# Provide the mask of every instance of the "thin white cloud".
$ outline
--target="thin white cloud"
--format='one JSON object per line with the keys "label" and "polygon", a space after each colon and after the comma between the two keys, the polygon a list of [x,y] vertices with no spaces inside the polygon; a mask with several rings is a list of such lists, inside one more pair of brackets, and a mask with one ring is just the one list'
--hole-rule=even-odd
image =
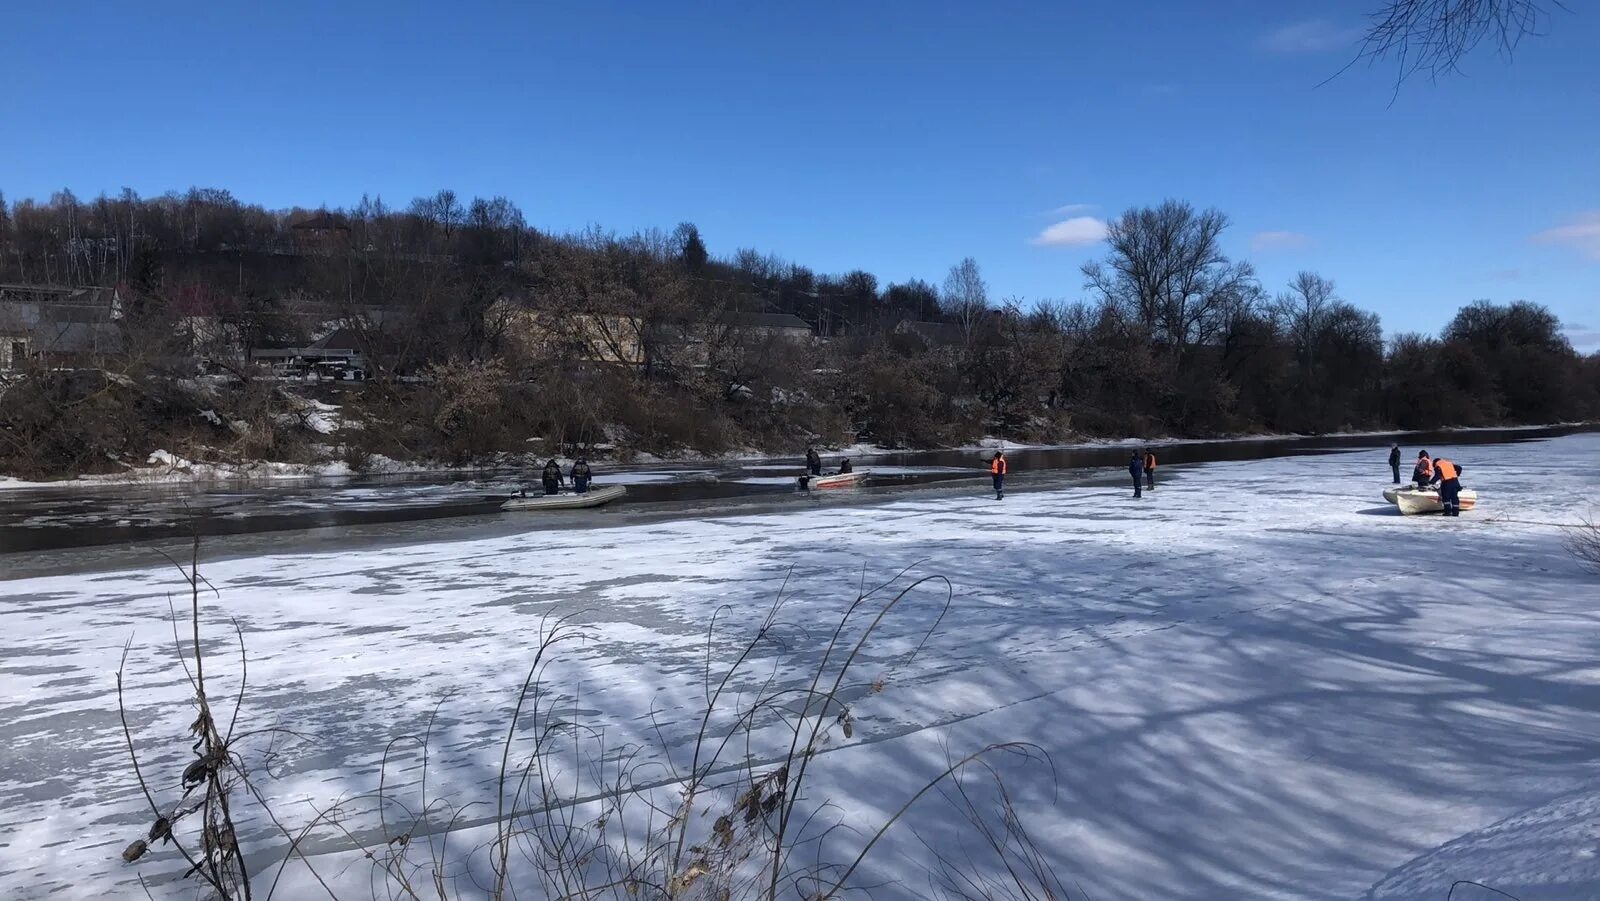
{"label": "thin white cloud", "polygon": [[1258,47],[1266,52],[1283,55],[1316,55],[1353,47],[1362,34],[1361,29],[1318,18],[1287,24],[1262,35],[1258,41]]}
{"label": "thin white cloud", "polygon": [[1053,224],[1045,229],[1030,242],[1035,246],[1048,247],[1077,247],[1093,245],[1105,239],[1107,232],[1106,222],[1092,216],[1078,216]]}
{"label": "thin white cloud", "polygon": [[1096,204],[1080,203],[1074,203],[1061,206],[1045,212],[1041,215],[1056,217],[1070,217],[1081,216],[1091,212],[1098,208]]}
{"label": "thin white cloud", "polygon": [[1576,250],[1588,259],[1600,261],[1600,210],[1591,210],[1579,214],[1564,224],[1541,232],[1531,237],[1534,243],[1567,247]]}
{"label": "thin white cloud", "polygon": [[1600,330],[1585,329],[1581,326],[1570,326],[1564,329],[1565,336],[1575,349],[1581,352],[1593,352],[1600,351]]}
{"label": "thin white cloud", "polygon": [[1290,231],[1265,231],[1255,234],[1251,239],[1251,250],[1259,253],[1302,248],[1308,246],[1311,242],[1310,236]]}

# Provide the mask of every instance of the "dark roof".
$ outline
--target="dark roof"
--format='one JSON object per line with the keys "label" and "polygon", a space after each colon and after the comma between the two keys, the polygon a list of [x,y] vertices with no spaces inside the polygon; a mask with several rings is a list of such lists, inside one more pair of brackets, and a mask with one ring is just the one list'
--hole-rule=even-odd
{"label": "dark roof", "polygon": [[753,312],[731,312],[724,315],[723,321],[730,326],[753,328],[786,329],[796,329],[810,331],[810,326],[803,320],[793,314]]}
{"label": "dark roof", "polygon": [[63,330],[56,327],[70,324],[99,325],[112,323],[115,316],[114,291],[102,288],[72,288],[52,286],[0,285],[0,328],[8,334],[31,334],[39,341],[47,343],[57,339]]}
{"label": "dark roof", "polygon": [[327,350],[359,350],[361,345],[361,336],[355,329],[348,327],[340,327],[330,334],[314,342],[311,347]]}
{"label": "dark roof", "polygon": [[47,305],[41,308],[40,322],[57,322],[96,323],[111,322],[113,313],[109,307],[94,305],[64,304],[60,305]]}
{"label": "dark roof", "polygon": [[291,229],[298,230],[313,230],[320,231],[339,230],[348,231],[349,227],[343,218],[327,212],[321,212],[297,223],[291,225]]}
{"label": "dark roof", "polygon": [[90,286],[72,286],[17,284],[0,284],[0,301],[60,303],[109,304],[116,293],[110,288]]}
{"label": "dark roof", "polygon": [[905,320],[898,324],[895,329],[896,333],[916,336],[930,346],[948,346],[964,343],[965,335],[960,325],[945,323]]}
{"label": "dark roof", "polygon": [[46,353],[74,354],[96,352],[117,352],[123,348],[123,334],[116,324],[108,322],[55,322],[42,324],[31,336],[35,351]]}

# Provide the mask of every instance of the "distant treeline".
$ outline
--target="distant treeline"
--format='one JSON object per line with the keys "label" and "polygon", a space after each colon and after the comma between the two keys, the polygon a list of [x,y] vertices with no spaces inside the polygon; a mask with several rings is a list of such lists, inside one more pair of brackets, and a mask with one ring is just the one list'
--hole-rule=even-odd
{"label": "distant treeline", "polygon": [[[865,270],[830,276],[752,249],[715,257],[691,223],[669,232],[549,234],[533,229],[506,198],[461,200],[448,190],[395,209],[368,197],[350,209],[269,211],[213,189],[180,194],[0,202],[0,283],[114,288],[117,348],[69,358],[18,339],[0,405],[0,469],[38,474],[100,468],[162,446],[200,457],[390,456],[467,462],[507,451],[606,444],[637,450],[793,449],[809,441],[933,445],[992,435],[1018,439],[1501,425],[1600,418],[1600,356],[1575,353],[1555,316],[1534,302],[1467,302],[1439,334],[1384,337],[1378,317],[1338,297],[1332,280],[1307,271],[1276,293],[1261,286],[1252,267],[1221,252],[1226,216],[1176,201],[1128,211],[1110,223],[1105,257],[1062,280],[1081,300],[1025,304],[991,297],[976,262],[963,259],[940,280],[882,285]],[[308,345],[337,328],[357,344],[365,380],[338,391],[348,428],[327,436],[306,427],[305,388],[254,364],[251,349]]]}

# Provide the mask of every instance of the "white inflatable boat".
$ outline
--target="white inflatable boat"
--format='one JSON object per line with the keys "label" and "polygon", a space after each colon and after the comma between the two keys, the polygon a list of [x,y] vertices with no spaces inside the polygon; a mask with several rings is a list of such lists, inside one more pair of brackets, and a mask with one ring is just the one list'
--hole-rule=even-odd
{"label": "white inflatable boat", "polygon": [[562,493],[553,495],[533,494],[512,497],[501,505],[501,509],[507,511],[554,510],[584,509],[601,506],[622,497],[626,492],[625,486],[608,486],[592,489],[583,493]]}

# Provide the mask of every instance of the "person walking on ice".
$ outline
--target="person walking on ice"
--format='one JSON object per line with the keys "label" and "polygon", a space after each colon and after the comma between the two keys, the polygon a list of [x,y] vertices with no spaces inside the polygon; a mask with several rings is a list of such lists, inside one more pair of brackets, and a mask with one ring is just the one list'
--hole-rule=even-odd
{"label": "person walking on ice", "polygon": [[1392,470],[1393,478],[1393,484],[1397,485],[1401,484],[1400,467],[1402,457],[1400,447],[1397,443],[1392,445],[1389,455],[1389,464]]}
{"label": "person walking on ice", "polygon": [[1134,451],[1131,456],[1128,470],[1132,478],[1135,498],[1141,498],[1142,494],[1144,470],[1144,459],[1138,451]]}
{"label": "person walking on ice", "polygon": [[996,500],[1002,500],[1004,479],[1008,471],[1008,463],[1004,457],[1003,451],[997,450],[992,458],[990,467],[993,480],[993,485],[996,495]]}
{"label": "person walking on ice", "polygon": [[1155,480],[1155,472],[1157,464],[1157,460],[1155,455],[1152,450],[1146,448],[1143,461],[1147,486],[1148,489],[1152,490],[1156,487]]}

